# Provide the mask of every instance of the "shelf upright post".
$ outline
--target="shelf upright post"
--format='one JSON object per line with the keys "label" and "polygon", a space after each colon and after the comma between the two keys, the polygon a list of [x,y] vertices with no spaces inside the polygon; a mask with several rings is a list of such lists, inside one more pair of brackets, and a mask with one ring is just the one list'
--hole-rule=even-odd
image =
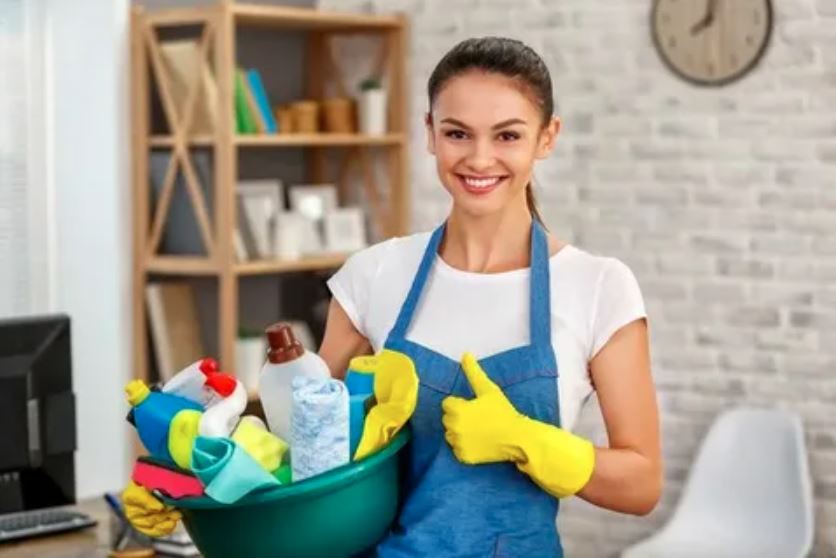
{"label": "shelf upright post", "polygon": [[218,339],[220,363],[224,370],[233,370],[235,358],[235,343],[238,326],[238,278],[235,268],[235,259],[233,247],[233,235],[236,228],[236,193],[238,158],[238,149],[234,142],[235,122],[233,91],[236,67],[236,24],[232,3],[223,0],[217,8],[215,56],[218,85],[219,118],[215,133],[214,151],[215,171],[215,214],[217,246],[218,290]]}

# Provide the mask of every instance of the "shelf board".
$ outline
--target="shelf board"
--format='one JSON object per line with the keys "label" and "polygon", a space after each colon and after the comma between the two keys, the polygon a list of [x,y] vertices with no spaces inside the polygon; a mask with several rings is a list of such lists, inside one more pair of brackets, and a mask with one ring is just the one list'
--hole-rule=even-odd
{"label": "shelf board", "polygon": [[377,15],[324,11],[316,9],[281,6],[246,4],[233,3],[231,7],[237,24],[254,26],[325,30],[364,31],[383,31],[397,28],[403,26],[403,19],[397,16]]}
{"label": "shelf board", "polygon": [[[355,134],[321,133],[317,134],[274,134],[236,135],[233,142],[240,147],[296,147],[319,146],[323,147],[332,146],[376,146],[401,145],[404,141],[404,134],[389,134],[378,136]],[[174,137],[167,135],[152,135],[149,141],[150,147],[172,147],[174,143]],[[189,138],[189,145],[196,146],[213,146],[215,139],[210,135],[197,135]]]}
{"label": "shelf board", "polygon": [[389,134],[381,136],[375,136],[356,134],[322,133],[318,134],[276,134],[242,135],[236,136],[235,143],[240,146],[261,146],[265,147],[276,146],[344,146],[367,145],[396,145],[403,142],[403,134]]}
{"label": "shelf board", "polygon": [[[149,141],[149,145],[152,147],[173,147],[174,143],[174,139],[173,136],[167,135],[151,135]],[[210,135],[196,135],[189,138],[188,145],[199,146],[211,146],[214,142],[214,137]]]}
{"label": "shelf board", "polygon": [[217,267],[213,261],[204,257],[174,256],[157,255],[147,260],[145,267],[147,272],[174,275],[211,275],[217,273]]}
{"label": "shelf board", "polygon": [[244,262],[235,264],[235,270],[240,275],[249,275],[270,274],[287,272],[308,271],[327,270],[336,268],[343,264],[347,258],[349,254],[329,254],[315,257],[307,257],[296,260],[263,260]]}

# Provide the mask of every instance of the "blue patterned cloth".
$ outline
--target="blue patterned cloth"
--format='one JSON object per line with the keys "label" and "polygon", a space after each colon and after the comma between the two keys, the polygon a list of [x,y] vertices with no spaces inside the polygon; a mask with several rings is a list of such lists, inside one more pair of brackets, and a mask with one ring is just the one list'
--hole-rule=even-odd
{"label": "blue patterned cloth", "polygon": [[300,376],[292,380],[293,398],[291,420],[291,461],[293,482],[297,482],[348,463],[350,455],[349,450],[349,400],[348,391],[344,383],[335,379],[317,379]]}

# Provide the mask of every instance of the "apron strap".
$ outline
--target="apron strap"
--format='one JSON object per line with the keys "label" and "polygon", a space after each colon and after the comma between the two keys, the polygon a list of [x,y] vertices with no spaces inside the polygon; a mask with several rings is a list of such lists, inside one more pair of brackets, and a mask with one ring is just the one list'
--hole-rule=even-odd
{"label": "apron strap", "polygon": [[438,249],[445,229],[446,222],[441,225],[433,232],[423,255],[417,272],[413,280],[410,290],[404,303],[401,308],[396,322],[389,335],[396,339],[404,339],[418,304],[419,300],[433,263],[438,253]]}
{"label": "apron strap", "polygon": [[531,233],[531,269],[529,294],[530,306],[530,332],[531,344],[536,347],[546,348],[551,352],[552,343],[551,330],[551,313],[549,252],[547,236],[541,224],[535,219],[532,224]]}

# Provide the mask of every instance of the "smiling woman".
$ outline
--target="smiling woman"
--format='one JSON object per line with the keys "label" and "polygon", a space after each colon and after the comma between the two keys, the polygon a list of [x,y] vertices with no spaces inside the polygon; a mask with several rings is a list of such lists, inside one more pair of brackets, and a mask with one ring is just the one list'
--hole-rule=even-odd
{"label": "smiling woman", "polygon": [[[551,78],[544,62],[530,47],[511,39],[491,37],[460,42],[439,63],[428,82],[429,110],[425,119],[428,151],[435,157],[438,177],[454,203],[447,219],[434,231],[389,240],[355,254],[327,283],[334,296],[320,353],[335,376],[341,377],[351,357],[368,349],[400,352],[413,361],[420,383],[412,427],[405,500],[395,526],[376,549],[376,556],[563,556],[555,522],[561,498],[575,495],[604,508],[641,515],[654,509],[662,486],[657,409],[650,372],[646,317],[640,289],[630,269],[618,260],[590,254],[547,233],[530,190],[535,163],[550,155],[561,125],[553,114]],[[606,447],[598,447],[571,432],[581,407],[596,390],[610,439]]]}
{"label": "smiling woman", "polygon": [[[441,61],[429,80],[428,95],[431,106],[426,118],[429,151],[436,156],[439,175],[456,202],[467,204],[466,198],[457,198],[457,190],[463,188],[467,193],[481,196],[503,186],[503,196],[492,200],[494,208],[510,198],[524,193],[528,207],[535,219],[541,221],[531,186],[531,178],[534,160],[548,157],[560,128],[560,120],[553,115],[552,83],[547,69],[537,54],[521,43],[518,52],[497,50],[497,58],[487,64],[473,65],[478,54],[475,43],[462,43]],[[490,207],[483,207],[481,211],[490,211]]]}

